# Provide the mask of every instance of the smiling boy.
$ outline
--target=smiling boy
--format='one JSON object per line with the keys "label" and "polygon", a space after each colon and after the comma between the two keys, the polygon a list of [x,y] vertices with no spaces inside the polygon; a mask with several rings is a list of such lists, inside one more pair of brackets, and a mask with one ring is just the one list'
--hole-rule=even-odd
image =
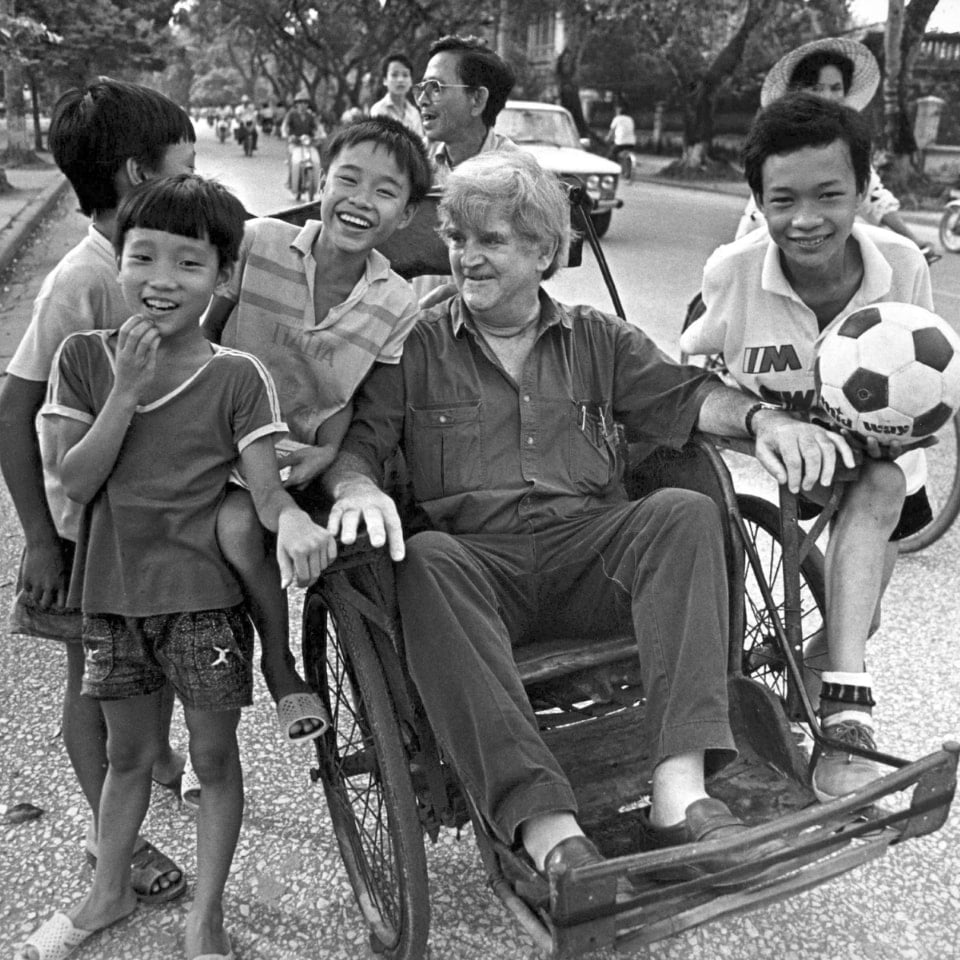
{"label": "smiling boy", "polygon": [[[681,351],[692,354],[722,352],[736,382],[775,408],[785,408],[804,418],[814,412],[816,400],[813,365],[817,339],[829,323],[873,302],[904,301],[933,310],[929,272],[918,247],[893,232],[853,222],[869,177],[870,137],[862,117],[850,108],[801,92],[774,101],[757,115],[744,147],[745,173],[754,196],[769,225],[769,236],[755,232],[717,250],[705,265],[703,284],[704,316],[681,336]],[[871,440],[857,480],[846,485],[831,531],[826,554],[826,669],[821,676],[820,711],[824,732],[840,742],[873,748],[872,681],[865,668],[866,641],[879,622],[880,601],[891,576],[898,551],[897,541],[930,522],[922,451],[910,451],[895,459]],[[814,790],[822,801],[851,793],[879,775],[875,763],[833,747],[820,754],[813,776]],[[801,518],[815,515],[818,504],[801,500]],[[822,652],[817,641],[804,652],[807,663]],[[769,414],[761,407],[752,418],[754,426]]]}
{"label": "smiling boy", "polygon": [[[314,497],[310,487],[332,462],[350,420],[352,395],[375,363],[396,364],[417,313],[411,286],[390,269],[389,261],[374,248],[409,223],[430,186],[430,170],[421,139],[394,118],[380,117],[357,122],[342,129],[329,143],[328,164],[320,195],[320,220],[309,220],[302,228],[271,218],[248,220],[236,270],[228,283],[220,288],[203,325],[208,337],[256,355],[273,375],[290,437],[301,445],[282,460],[291,471],[284,484],[306,505]],[[296,673],[289,653],[287,604],[276,567],[245,491],[233,490],[222,507],[218,527],[221,549],[242,580],[251,614],[264,642],[263,673],[278,709],[282,735],[292,741],[320,734],[323,705]]]}

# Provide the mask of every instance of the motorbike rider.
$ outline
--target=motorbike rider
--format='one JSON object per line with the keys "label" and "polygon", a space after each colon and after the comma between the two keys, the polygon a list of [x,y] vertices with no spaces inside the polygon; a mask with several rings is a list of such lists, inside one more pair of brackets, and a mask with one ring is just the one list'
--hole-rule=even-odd
{"label": "motorbike rider", "polygon": [[[315,172],[319,175],[320,165],[320,158],[314,142],[319,132],[319,124],[316,116],[310,108],[310,99],[307,91],[301,90],[294,99],[294,108],[285,114],[282,125],[282,135],[287,141],[287,188],[298,197],[296,171],[297,166],[304,158],[313,163]],[[301,157],[304,150],[310,151],[308,157]]]}
{"label": "motorbike rider", "polygon": [[258,116],[256,106],[248,95],[243,95],[236,110],[237,132],[237,140],[242,144],[245,137],[252,136],[252,149],[257,150],[258,133],[257,126]]}
{"label": "motorbike rider", "polygon": [[291,138],[298,138],[304,135],[314,138],[317,133],[318,124],[317,117],[310,108],[310,98],[306,91],[301,91],[296,96],[294,102],[294,109],[286,113],[282,126],[282,134],[289,142]]}

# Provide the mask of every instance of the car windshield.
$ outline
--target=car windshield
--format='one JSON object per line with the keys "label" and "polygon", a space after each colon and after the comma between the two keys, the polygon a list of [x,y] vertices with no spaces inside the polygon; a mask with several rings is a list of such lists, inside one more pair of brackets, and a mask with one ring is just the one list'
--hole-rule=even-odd
{"label": "car windshield", "polygon": [[580,144],[576,129],[570,117],[566,112],[555,110],[543,110],[507,107],[498,116],[496,126],[497,132],[508,137],[516,143],[536,143],[564,147],[580,148]]}

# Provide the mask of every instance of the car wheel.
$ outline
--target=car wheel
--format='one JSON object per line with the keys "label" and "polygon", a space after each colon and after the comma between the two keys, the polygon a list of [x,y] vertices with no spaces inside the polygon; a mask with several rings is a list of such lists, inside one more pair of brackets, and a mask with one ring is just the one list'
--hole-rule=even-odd
{"label": "car wheel", "polygon": [[593,223],[594,229],[598,237],[603,237],[609,229],[612,217],[612,211],[609,210],[605,212],[597,214],[591,214],[591,219]]}

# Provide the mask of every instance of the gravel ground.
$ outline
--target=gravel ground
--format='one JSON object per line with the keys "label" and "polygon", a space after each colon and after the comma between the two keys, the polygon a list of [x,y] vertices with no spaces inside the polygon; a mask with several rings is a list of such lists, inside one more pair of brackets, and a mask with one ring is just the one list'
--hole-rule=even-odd
{"label": "gravel ground", "polygon": [[[286,747],[278,737],[267,693],[258,679],[255,706],[244,714],[241,731],[247,788],[245,820],[227,896],[228,925],[240,960],[354,960],[372,955],[338,853],[320,788],[309,782],[309,749]],[[880,860],[789,901],[737,918],[716,922],[649,947],[645,955],[660,960],[780,958],[784,960],[947,960],[960,955],[956,940],[960,887],[957,817],[937,833],[894,849]],[[3,808],[29,801],[45,811],[36,821],[3,825],[0,846],[0,950],[5,954],[55,908],[76,900],[91,876],[81,852],[87,813],[71,773],[58,731],[63,655],[53,644],[3,634],[0,644],[0,799]],[[902,561],[888,595],[884,626],[874,643],[882,747],[901,755],[918,757],[960,733],[960,690],[954,645],[958,606],[954,565],[957,537],[956,531],[925,553]],[[459,840],[449,833],[429,849],[432,914],[430,957],[434,960],[513,960],[538,956],[531,942],[488,890],[478,856],[467,829]],[[134,915],[78,950],[75,957],[151,960],[181,955],[183,921],[190,893],[180,904],[139,908]],[[165,791],[157,791],[143,832],[194,875],[193,815]],[[9,605],[20,544],[5,489],[0,489],[4,536],[0,540],[0,605]],[[176,714],[174,739],[185,745],[182,721]],[[598,960],[614,956],[601,950]]]}

